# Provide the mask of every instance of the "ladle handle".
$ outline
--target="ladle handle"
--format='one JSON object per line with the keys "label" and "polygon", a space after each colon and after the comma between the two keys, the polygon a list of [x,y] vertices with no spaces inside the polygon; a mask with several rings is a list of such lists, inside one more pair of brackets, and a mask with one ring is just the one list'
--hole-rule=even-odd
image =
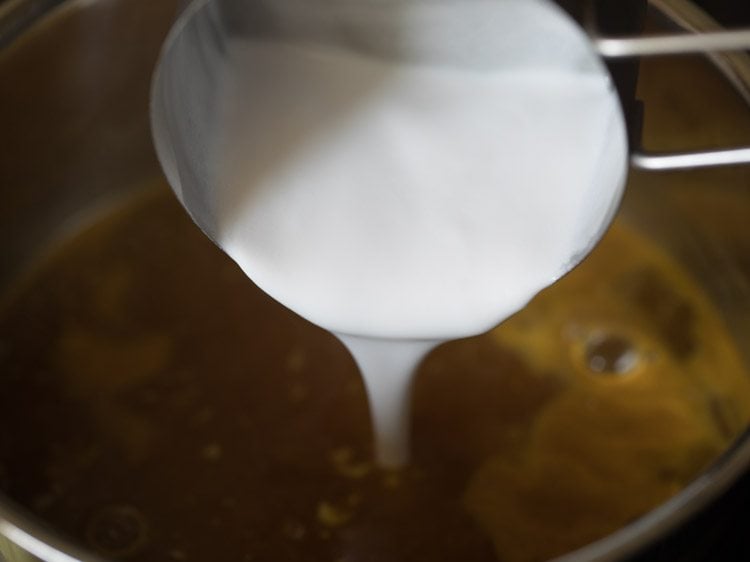
{"label": "ladle handle", "polygon": [[606,59],[652,56],[674,55],[728,51],[750,50],[750,28],[698,33],[688,33],[633,37],[598,37],[594,39],[594,43],[600,55]]}
{"label": "ladle handle", "polygon": [[[600,36],[591,24],[597,19],[589,12],[589,30],[594,44],[600,55],[608,61],[613,61],[651,56],[669,56],[689,54],[712,54],[733,51],[750,50],[750,29],[717,30],[703,31],[688,30],[682,33],[645,36]],[[662,153],[645,150],[640,144],[639,134],[631,137],[631,165],[636,168],[654,171],[661,171],[744,164],[750,164],[750,146],[691,151]],[[662,11],[680,0],[652,2]],[[589,4],[590,11],[594,6],[595,1]]]}
{"label": "ladle handle", "polygon": [[743,147],[712,150],[660,153],[639,149],[631,152],[630,161],[632,166],[639,169],[653,171],[661,171],[691,169],[706,167],[713,167],[729,165],[750,164],[750,147]]}

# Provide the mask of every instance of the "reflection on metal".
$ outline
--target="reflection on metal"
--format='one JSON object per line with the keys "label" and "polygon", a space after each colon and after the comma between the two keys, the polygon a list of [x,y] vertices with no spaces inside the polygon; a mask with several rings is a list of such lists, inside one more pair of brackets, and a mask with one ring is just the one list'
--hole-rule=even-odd
{"label": "reflection on metal", "polygon": [[40,559],[33,556],[3,536],[0,536],[0,562],[39,562]]}
{"label": "reflection on metal", "polygon": [[631,164],[636,168],[654,171],[661,171],[732,165],[745,164],[750,163],[750,147],[741,148],[664,154],[636,151],[631,154]]}
{"label": "reflection on metal", "polygon": [[720,31],[701,33],[687,33],[671,35],[615,38],[594,38],[594,43],[600,55],[606,58],[614,58],[702,53],[722,51],[732,51],[750,49],[750,28],[741,30]]}

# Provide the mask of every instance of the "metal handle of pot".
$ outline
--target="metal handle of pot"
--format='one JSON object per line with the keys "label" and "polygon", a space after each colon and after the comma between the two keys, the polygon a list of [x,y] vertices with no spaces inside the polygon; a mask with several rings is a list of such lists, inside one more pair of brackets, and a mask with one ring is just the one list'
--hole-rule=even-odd
{"label": "metal handle of pot", "polygon": [[750,49],[750,29],[731,30],[697,33],[689,33],[636,37],[600,37],[595,39],[594,43],[600,55],[606,58],[614,58],[705,53],[720,51],[732,51]]}
{"label": "metal handle of pot", "polygon": [[[604,59],[612,60],[654,56],[669,56],[689,54],[711,54],[721,52],[750,50],[750,29],[736,29],[648,36],[609,37],[592,34],[592,40],[599,53]],[[750,146],[693,151],[661,153],[645,150],[636,139],[631,155],[631,163],[633,167],[646,170],[657,171],[687,169],[742,164],[750,164]]]}

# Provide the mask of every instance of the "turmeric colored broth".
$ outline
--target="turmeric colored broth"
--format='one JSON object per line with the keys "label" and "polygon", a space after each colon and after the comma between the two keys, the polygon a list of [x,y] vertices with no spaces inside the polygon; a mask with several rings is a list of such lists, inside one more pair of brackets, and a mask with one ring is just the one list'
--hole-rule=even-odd
{"label": "turmeric colored broth", "polygon": [[58,529],[107,557],[147,562],[168,560],[257,561],[532,561],[563,553],[617,529],[679,491],[725,449],[750,420],[750,381],[727,331],[708,300],[675,262],[626,225],[617,223],[590,258],[502,326],[482,336],[448,343],[431,354],[420,370],[414,392],[412,465],[400,473],[385,473],[373,467],[367,402],[354,363],[335,338],[294,315],[258,290],[193,224],[162,186],[62,243],[8,294],[0,319],[0,488]]}

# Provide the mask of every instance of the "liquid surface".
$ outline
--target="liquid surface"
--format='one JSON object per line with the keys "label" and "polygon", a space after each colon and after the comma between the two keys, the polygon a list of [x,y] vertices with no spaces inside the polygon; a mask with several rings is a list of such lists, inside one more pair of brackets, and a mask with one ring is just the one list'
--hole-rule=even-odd
{"label": "liquid surface", "polygon": [[750,384],[730,337],[702,292],[673,261],[625,225],[617,224],[587,261],[502,326],[482,336],[452,342],[435,349],[420,368],[413,391],[413,463],[397,475],[374,468],[366,394],[352,359],[333,336],[292,314],[255,287],[189,220],[164,187],[71,240],[45,259],[3,302],[0,324],[0,489],[60,530],[107,557],[144,562],[171,560],[262,561],[523,561],[547,559],[613,531],[674,494],[706,467],[746,425],[750,414]]}
{"label": "liquid surface", "polygon": [[[626,170],[626,142],[619,104],[608,75],[578,28],[551,3],[510,1],[453,7],[456,28],[479,6],[494,19],[514,18],[513,52],[504,38],[486,47],[498,60],[486,65],[418,61],[367,55],[357,50],[306,43],[234,39],[227,42],[215,136],[209,148],[216,155],[209,188],[217,241],[259,287],[303,317],[339,335],[355,357],[369,391],[380,460],[384,466],[402,466],[408,458],[409,391],[414,367],[439,341],[483,333],[523,307],[538,292],[573,267],[601,236],[619,201]],[[402,30],[409,40],[418,43],[450,6],[424,4],[426,23]],[[569,59],[542,58],[545,48],[547,26],[555,27],[555,51],[565,51]]]}

